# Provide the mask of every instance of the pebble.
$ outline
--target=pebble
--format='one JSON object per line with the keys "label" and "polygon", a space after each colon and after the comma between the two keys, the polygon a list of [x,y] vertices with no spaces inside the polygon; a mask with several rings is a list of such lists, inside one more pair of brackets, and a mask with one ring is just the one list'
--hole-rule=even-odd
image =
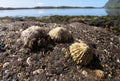
{"label": "pebble", "polygon": [[66,50],[66,48],[62,48],[62,51],[65,52]]}
{"label": "pebble", "polygon": [[113,45],[112,41],[111,43],[110,41],[110,45]]}
{"label": "pebble", "polygon": [[94,76],[95,80],[101,80],[104,76],[104,72],[101,70],[95,70],[92,72],[96,75]]}
{"label": "pebble", "polygon": [[19,61],[20,61],[24,60],[21,58],[16,59]]}
{"label": "pebble", "polygon": [[31,61],[31,57],[28,57],[26,61],[26,63],[30,66],[32,62]]}
{"label": "pebble", "polygon": [[110,77],[112,77],[112,75],[110,74],[107,75]]}
{"label": "pebble", "polygon": [[24,30],[22,29],[18,30],[21,32]]}
{"label": "pebble", "polygon": [[3,41],[0,40],[0,51],[1,51],[5,50],[4,46],[5,48],[5,43],[4,45]]}
{"label": "pebble", "polygon": [[102,50],[106,53],[108,53],[108,51],[106,49]]}
{"label": "pebble", "polygon": [[21,41],[21,39],[17,39],[17,43]]}
{"label": "pebble", "polygon": [[84,70],[83,69],[82,73],[86,78],[88,75],[88,73]]}
{"label": "pebble", "polygon": [[25,50],[23,49],[22,47],[19,51],[21,52]]}
{"label": "pebble", "polygon": [[4,74],[5,73],[8,73],[9,71],[10,70],[5,70]]}
{"label": "pebble", "polygon": [[54,79],[54,81],[57,81],[57,79]]}
{"label": "pebble", "polygon": [[44,72],[44,70],[42,69],[38,69],[34,71],[33,72],[34,76],[36,74],[40,74]]}
{"label": "pebble", "polygon": [[19,78],[23,78],[24,77],[24,73],[22,72],[21,72],[17,74],[18,79]]}
{"label": "pebble", "polygon": [[120,63],[120,60],[118,59],[117,58],[117,62]]}
{"label": "pebble", "polygon": [[119,43],[120,41],[120,37],[118,37]]}
{"label": "pebble", "polygon": [[5,31],[9,28],[5,27],[4,27],[0,30],[3,31]]}
{"label": "pebble", "polygon": [[10,63],[8,62],[7,62],[3,64],[3,68],[7,67],[7,65],[8,67]]}
{"label": "pebble", "polygon": [[29,78],[25,78],[24,81],[30,81],[30,79]]}

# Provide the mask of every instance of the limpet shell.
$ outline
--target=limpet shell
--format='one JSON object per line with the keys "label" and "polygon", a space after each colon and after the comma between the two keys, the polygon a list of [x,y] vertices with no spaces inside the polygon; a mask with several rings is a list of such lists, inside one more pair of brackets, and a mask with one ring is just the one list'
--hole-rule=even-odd
{"label": "limpet shell", "polygon": [[69,32],[66,28],[62,27],[57,27],[53,29],[49,32],[49,35],[51,38],[52,39],[56,42],[59,42],[64,43],[62,42],[66,43],[71,42],[73,41],[73,37],[71,33],[70,34],[70,30]]}
{"label": "limpet shell", "polygon": [[70,47],[69,46],[71,56],[72,58],[77,64],[86,65],[91,62],[92,58],[93,60],[94,49],[93,49],[88,45],[82,41],[78,42],[73,43]]}
{"label": "limpet shell", "polygon": [[21,33],[21,40],[23,41],[24,47],[30,48],[33,49],[40,47],[44,47],[47,46],[50,41],[50,38],[47,34],[45,30],[46,29],[38,26],[32,26],[28,28]]}

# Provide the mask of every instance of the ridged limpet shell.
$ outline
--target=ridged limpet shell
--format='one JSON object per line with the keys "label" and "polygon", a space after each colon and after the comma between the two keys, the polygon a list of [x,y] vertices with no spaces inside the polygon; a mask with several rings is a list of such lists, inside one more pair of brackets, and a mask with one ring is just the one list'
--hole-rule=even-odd
{"label": "ridged limpet shell", "polygon": [[80,42],[73,43],[70,47],[69,46],[71,56],[72,58],[77,64],[86,65],[91,62],[91,61],[93,58],[94,50],[91,48],[89,48],[91,47],[82,41]]}
{"label": "ridged limpet shell", "polygon": [[49,35],[51,38],[52,39],[56,42],[63,42],[61,43],[65,42],[64,43],[72,42],[73,41],[73,37],[71,33],[70,34],[70,30],[69,32],[66,28],[62,27],[57,27],[53,29],[49,32]]}

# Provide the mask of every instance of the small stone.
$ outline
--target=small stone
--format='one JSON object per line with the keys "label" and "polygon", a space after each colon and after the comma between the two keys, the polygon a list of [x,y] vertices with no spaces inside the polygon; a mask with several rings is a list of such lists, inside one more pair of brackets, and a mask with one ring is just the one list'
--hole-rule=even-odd
{"label": "small stone", "polygon": [[34,71],[33,72],[34,76],[36,74],[40,74],[44,72],[44,70],[42,69],[38,69]]}
{"label": "small stone", "polygon": [[57,81],[57,79],[54,79],[54,81]]}
{"label": "small stone", "polygon": [[109,53],[108,52],[105,48],[104,51],[105,53]]}
{"label": "small stone", "polygon": [[21,32],[24,30],[22,29],[18,30]]}
{"label": "small stone", "polygon": [[118,39],[120,43],[120,36]]}
{"label": "small stone", "polygon": [[92,72],[96,75],[94,75],[95,80],[101,80],[104,76],[104,72],[101,70],[95,70]]}
{"label": "small stone", "polygon": [[111,43],[110,41],[110,45],[113,45],[112,41]]}
{"label": "small stone", "polygon": [[113,38],[110,38],[111,41],[113,41]]}
{"label": "small stone", "polygon": [[30,79],[29,78],[25,78],[24,81],[30,81]]}
{"label": "small stone", "polygon": [[64,48],[62,48],[62,51],[65,52],[67,50]]}
{"label": "small stone", "polygon": [[117,58],[117,62],[120,63],[120,60],[118,59]]}
{"label": "small stone", "polygon": [[22,47],[19,51],[21,52],[25,50],[23,49]]}
{"label": "small stone", "polygon": [[5,70],[4,74],[5,73],[8,73],[9,71],[10,70]]}
{"label": "small stone", "polygon": [[86,78],[88,75],[88,73],[84,70],[83,69],[82,73]]}
{"label": "small stone", "polygon": [[30,66],[32,62],[31,61],[31,57],[28,57],[26,61],[26,63]]}
{"label": "small stone", "polygon": [[22,58],[19,58],[16,60],[21,61],[22,61]]}
{"label": "small stone", "polygon": [[24,78],[24,73],[22,72],[20,73],[19,74],[18,72],[17,77],[21,79],[22,78]]}
{"label": "small stone", "polygon": [[65,57],[68,58],[70,56],[69,51],[66,50],[65,53]]}
{"label": "small stone", "polygon": [[21,41],[21,39],[17,39],[17,43]]}
{"label": "small stone", "polygon": [[9,62],[7,62],[3,64],[3,68],[7,67],[8,65],[9,67]]}
{"label": "small stone", "polygon": [[5,31],[9,28],[5,27],[4,27],[0,30],[3,31]]}
{"label": "small stone", "polygon": [[108,77],[112,77],[112,75],[110,74],[108,74]]}

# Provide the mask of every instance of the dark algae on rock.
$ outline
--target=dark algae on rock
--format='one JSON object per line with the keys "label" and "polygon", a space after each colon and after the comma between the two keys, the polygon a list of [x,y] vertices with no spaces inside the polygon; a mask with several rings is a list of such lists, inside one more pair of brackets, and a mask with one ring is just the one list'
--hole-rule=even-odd
{"label": "dark algae on rock", "polygon": [[[120,37],[110,32],[105,29],[94,26],[89,26],[88,24],[80,23],[74,22],[76,23],[62,23],[64,24],[58,23],[45,23],[38,21],[20,21],[22,20],[14,21],[2,21],[1,19],[0,26],[0,33],[2,32],[2,34],[0,34],[0,79],[2,81],[93,81],[97,80],[102,81],[119,81],[120,79]],[[38,26],[42,27],[46,29],[47,28],[48,30],[46,31],[47,33],[54,28],[59,27],[63,27],[70,31],[74,39],[74,41],[69,43],[57,43],[55,42],[46,48],[46,47],[39,49],[41,50],[33,51],[28,48],[24,48],[24,45],[20,38],[21,36],[22,31],[26,30],[28,28],[32,26]],[[90,63],[86,65],[82,65],[78,64],[74,61],[70,55],[70,53],[69,46],[73,44],[75,42],[77,42],[77,40],[81,40],[85,42],[85,43],[89,43],[94,49],[95,51],[93,57],[93,58]]]}

